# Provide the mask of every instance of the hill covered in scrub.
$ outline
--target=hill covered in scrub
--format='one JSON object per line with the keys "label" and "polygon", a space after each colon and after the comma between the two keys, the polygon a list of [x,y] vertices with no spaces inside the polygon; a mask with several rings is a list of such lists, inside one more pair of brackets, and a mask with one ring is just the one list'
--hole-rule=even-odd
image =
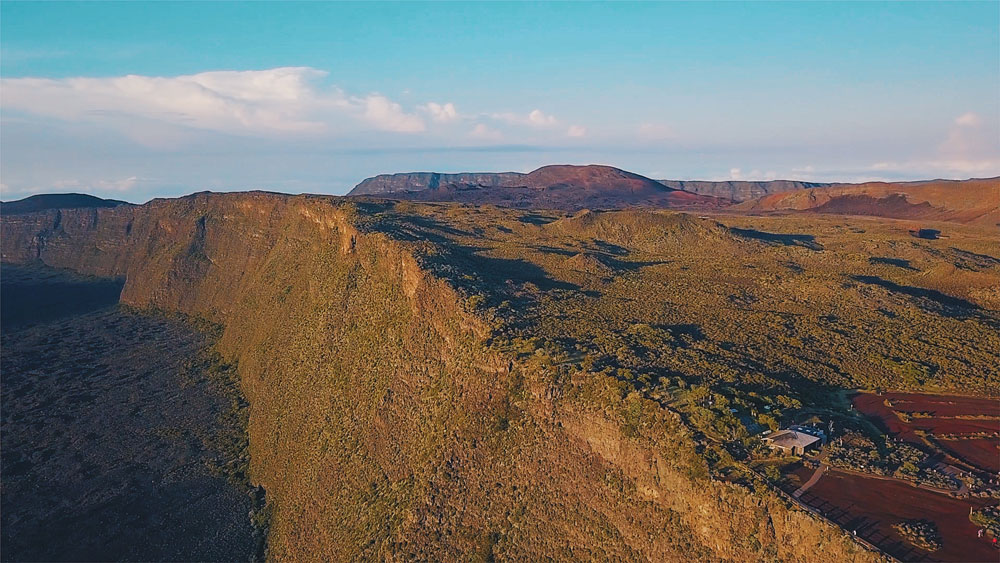
{"label": "hill covered in scrub", "polygon": [[[2,217],[0,237],[4,262],[34,262],[125,280],[123,303],[201,316],[224,326],[218,349],[237,366],[248,401],[251,479],[265,488],[271,509],[269,556],[277,560],[322,557],[333,560],[701,560],[866,561],[878,559],[836,527],[788,504],[742,461],[759,444],[730,409],[780,412],[803,405],[825,405],[842,390],[855,387],[954,390],[988,395],[1000,385],[1000,298],[995,291],[1000,274],[992,233],[969,226],[949,225],[949,240],[916,240],[902,224],[835,217],[698,217],[665,211],[565,212],[245,193],[201,194],[126,208],[49,211]],[[653,190],[642,177],[621,176],[631,194]]]}
{"label": "hill covered in scrub", "polygon": [[37,212],[50,209],[110,208],[122,205],[131,205],[126,202],[109,199],[104,199],[89,195],[69,193],[70,194],[41,194],[30,196],[24,199],[6,202],[0,202],[0,214],[7,215]]}
{"label": "hill covered in scrub", "polygon": [[962,180],[945,180],[905,183],[892,183],[876,182],[853,185],[843,185],[770,195],[738,205],[735,209],[755,212],[766,211],[803,211],[828,214],[867,215],[901,219],[948,221],[993,226],[1000,224],[1000,178]]}

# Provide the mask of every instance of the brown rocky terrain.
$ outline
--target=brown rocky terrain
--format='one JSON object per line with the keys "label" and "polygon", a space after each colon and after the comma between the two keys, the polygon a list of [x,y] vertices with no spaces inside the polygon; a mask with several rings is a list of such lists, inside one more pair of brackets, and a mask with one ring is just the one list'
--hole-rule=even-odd
{"label": "brown rocky terrain", "polygon": [[901,219],[948,221],[993,226],[1000,224],[1000,177],[960,181],[942,180],[914,183],[890,183],[876,182],[854,185],[844,185],[774,194],[740,204],[734,209],[746,211],[789,211],[855,215],[868,215]]}
{"label": "brown rocky terrain", "polygon": [[[546,271],[502,247],[483,255],[463,240],[516,241],[534,232],[541,244],[565,245],[576,237],[602,258],[587,257],[580,248],[550,251],[572,277],[615,269],[615,287],[646,268],[658,271],[675,258],[635,261],[624,254],[634,245],[641,257],[684,252],[693,238],[708,236],[716,249],[739,248],[742,261],[768,252],[808,261],[815,250],[765,239],[758,230],[731,231],[714,222],[664,216],[582,216],[559,223],[550,217],[443,206],[411,212],[402,204],[347,202],[333,198],[248,193],[218,195],[200,194],[133,207],[63,210],[3,216],[0,226],[3,262],[34,262],[124,280],[122,303],[201,316],[224,326],[218,349],[237,366],[250,407],[251,478],[265,487],[272,512],[268,556],[277,560],[329,559],[334,560],[565,560],[682,561],[697,560],[869,561],[877,558],[832,526],[790,506],[751,475],[727,480],[707,470],[704,443],[680,414],[637,391],[623,374],[600,370],[567,371],[538,351],[524,356],[494,342],[497,319],[466,286],[488,278],[495,295],[522,301],[538,290],[558,302],[574,282],[551,279]],[[698,329],[676,325],[677,355],[702,348]],[[599,171],[620,178],[620,189],[637,194],[659,193],[642,177]],[[639,324],[635,336],[666,330]],[[574,179],[584,187],[594,178],[585,174]],[[528,258],[550,254],[532,249]]]}

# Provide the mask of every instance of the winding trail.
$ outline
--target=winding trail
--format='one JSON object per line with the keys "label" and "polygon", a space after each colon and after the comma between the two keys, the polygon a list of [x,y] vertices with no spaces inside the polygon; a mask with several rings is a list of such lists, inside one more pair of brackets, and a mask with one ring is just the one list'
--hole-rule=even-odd
{"label": "winding trail", "polygon": [[791,494],[794,498],[798,498],[818,481],[825,472],[828,466],[825,464],[821,464],[815,471],[809,480]]}

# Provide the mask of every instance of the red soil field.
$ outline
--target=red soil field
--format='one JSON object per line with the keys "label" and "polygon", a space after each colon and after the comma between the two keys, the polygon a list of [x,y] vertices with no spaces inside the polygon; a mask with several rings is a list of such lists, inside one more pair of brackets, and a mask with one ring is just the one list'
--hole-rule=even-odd
{"label": "red soil field", "polygon": [[[993,417],[1000,417],[1000,400],[985,398],[891,392],[882,394],[866,393],[859,393],[852,398],[856,408],[867,414],[869,409],[890,410],[909,412],[930,412],[937,416],[950,417],[961,415],[985,415]],[[892,410],[887,407],[882,402],[887,399],[893,404]]]}
{"label": "red soil field", "polygon": [[980,469],[993,473],[1000,473],[1000,443],[995,439],[976,439],[974,440],[939,440],[939,444],[952,455]]}
{"label": "red soil field", "polygon": [[970,434],[982,432],[990,434],[1000,431],[1000,420],[990,420],[986,419],[978,420],[974,420],[950,418],[934,418],[930,419],[922,418],[914,418],[908,424],[910,428],[921,430],[934,434]]}
{"label": "red soil field", "polygon": [[995,399],[939,395],[896,393],[886,393],[881,396],[890,399],[895,410],[902,411],[924,411],[931,412],[938,416],[946,417],[967,414],[982,414],[1000,418],[1000,401]]}
{"label": "red soil field", "polygon": [[[857,535],[902,561],[999,561],[1000,553],[990,545],[989,540],[976,537],[978,528],[968,520],[970,506],[981,507],[997,502],[984,499],[959,499],[915,487],[899,481],[858,476],[831,469],[814,485],[801,496],[800,500],[813,507],[850,532],[857,531]],[[916,548],[905,542],[891,526],[906,519],[926,519],[935,522],[942,539],[942,548],[930,553]]]}
{"label": "red soil field", "polygon": [[[930,434],[973,434],[983,432],[989,435],[1000,431],[1000,419],[970,419],[952,418],[959,416],[977,416],[1000,417],[1000,400],[983,398],[905,393],[887,393],[881,394],[859,393],[852,398],[853,405],[861,413],[878,420],[881,426],[889,433],[900,439],[919,445],[926,444],[913,430],[922,430]],[[939,440],[941,447],[957,458],[981,469],[993,472],[1000,470],[1000,438],[991,437],[971,440]],[[903,422],[896,412],[931,413],[933,418],[913,418],[908,422]],[[885,405],[886,399],[892,404],[891,408]]]}

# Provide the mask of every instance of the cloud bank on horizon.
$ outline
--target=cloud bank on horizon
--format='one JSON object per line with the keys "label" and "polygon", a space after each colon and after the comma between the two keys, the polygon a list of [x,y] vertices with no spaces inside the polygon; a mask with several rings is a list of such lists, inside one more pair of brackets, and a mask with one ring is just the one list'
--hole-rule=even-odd
{"label": "cloud bank on horizon", "polygon": [[[446,136],[460,143],[480,125],[502,128],[519,139],[557,140],[562,122],[536,108],[524,114],[510,113],[460,114],[453,103],[428,102],[408,110],[399,103],[379,93],[352,95],[337,86],[324,87],[320,83],[329,73],[308,67],[286,67],[250,71],[211,71],[173,77],[161,77],[130,75],[106,78],[77,77],[60,79],[24,78],[0,79],[4,108],[63,121],[86,122],[113,130],[142,144],[157,147],[173,142],[174,135],[146,135],[144,125],[153,122],[163,127],[175,127],[175,136],[201,131],[255,137],[341,138],[368,131]],[[580,125],[570,125],[565,136],[584,136]]]}
{"label": "cloud bank on horizon", "polygon": [[[81,191],[137,201],[205,189],[269,189],[294,192],[344,193],[367,175],[408,171],[526,171],[548,163],[606,163],[657,178],[846,181],[1000,176],[1000,64],[998,30],[987,26],[973,39],[975,63],[966,69],[953,63],[947,73],[971,75],[964,85],[927,81],[927,59],[874,83],[865,77],[887,47],[869,44],[866,53],[875,63],[836,48],[801,61],[781,44],[774,46],[788,68],[803,64],[807,70],[782,74],[756,58],[760,77],[747,77],[748,68],[736,68],[723,56],[737,48],[763,49],[759,38],[701,58],[704,66],[694,67],[682,55],[694,55],[693,47],[636,62],[627,59],[603,60],[594,51],[562,50],[560,40],[572,43],[580,32],[555,29],[550,40],[536,38],[529,23],[517,23],[509,41],[533,39],[527,51],[493,59],[494,73],[479,77],[459,60],[468,50],[448,51],[456,60],[431,62],[417,56],[431,74],[417,73],[407,82],[377,67],[388,63],[376,55],[372,69],[345,71],[342,60],[366,47],[347,48],[325,68],[311,64],[218,71],[211,54],[185,64],[197,73],[115,72],[127,68],[158,65],[104,54],[109,46],[82,30],[67,40],[103,65],[89,72],[57,38],[28,40],[31,24],[46,14],[27,6],[3,5],[0,91],[0,197],[11,199],[42,192]],[[715,26],[731,20],[738,9],[718,6],[703,16]],[[561,17],[584,17],[594,6],[565,5]],[[607,50],[644,55],[646,47],[626,43]],[[363,19],[377,21],[376,8],[349,7]],[[578,87],[568,87],[564,67],[571,67]],[[473,56],[488,57],[490,37]],[[910,17],[920,7],[893,6]],[[452,5],[464,12],[484,10],[481,6]],[[308,50],[284,58],[309,60]],[[169,25],[164,25],[160,39],[170,39]],[[654,71],[673,74],[667,84]],[[973,5],[996,13],[996,4]],[[140,11],[156,11],[155,5],[139,5]],[[145,41],[130,35],[129,41],[140,47]],[[825,59],[830,68],[811,68]],[[96,6],[104,14],[114,6]]]}

